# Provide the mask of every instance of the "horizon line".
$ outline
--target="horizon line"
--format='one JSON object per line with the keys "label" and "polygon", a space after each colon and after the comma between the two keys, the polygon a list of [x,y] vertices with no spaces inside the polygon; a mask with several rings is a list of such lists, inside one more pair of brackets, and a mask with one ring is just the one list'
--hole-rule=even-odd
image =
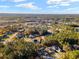
{"label": "horizon line", "polygon": [[0,12],[0,14],[79,14],[79,13],[38,13],[26,12]]}

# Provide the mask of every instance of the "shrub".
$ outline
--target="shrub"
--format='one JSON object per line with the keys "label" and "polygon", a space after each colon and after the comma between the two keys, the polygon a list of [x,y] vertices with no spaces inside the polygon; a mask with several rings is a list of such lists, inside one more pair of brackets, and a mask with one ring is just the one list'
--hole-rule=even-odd
{"label": "shrub", "polygon": [[2,48],[4,50],[0,51],[0,53],[4,54],[3,55],[3,59],[30,59],[32,57],[36,56],[36,54],[37,46],[31,42],[25,42],[21,40],[18,40],[14,42],[8,43]]}
{"label": "shrub", "polygon": [[69,51],[65,53],[63,53],[60,55],[61,57],[57,59],[79,59],[79,51],[77,50],[74,51]]}

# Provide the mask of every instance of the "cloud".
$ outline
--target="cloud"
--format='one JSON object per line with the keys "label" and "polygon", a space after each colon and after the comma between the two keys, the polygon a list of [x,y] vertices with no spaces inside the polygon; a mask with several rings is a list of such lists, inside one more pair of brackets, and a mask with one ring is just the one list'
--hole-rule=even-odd
{"label": "cloud", "polygon": [[79,0],[69,0],[72,2],[79,2]]}
{"label": "cloud", "polygon": [[77,2],[79,2],[79,0],[47,0],[47,4],[55,4],[66,3]]}
{"label": "cloud", "polygon": [[60,8],[56,5],[52,5],[54,6],[50,5],[46,8]]}
{"label": "cloud", "polygon": [[47,3],[50,4],[58,4],[63,1],[61,0],[48,0]]}
{"label": "cloud", "polygon": [[0,8],[9,8],[11,6],[1,5],[0,4]]}
{"label": "cloud", "polygon": [[73,7],[71,8],[67,8],[66,11],[78,11],[79,7]]}
{"label": "cloud", "polygon": [[47,4],[50,5],[54,5],[65,6],[69,6],[73,4],[75,2],[79,2],[79,0],[47,0]]}
{"label": "cloud", "polygon": [[72,5],[68,2],[61,2],[60,6],[69,6]]}
{"label": "cloud", "polygon": [[0,0],[3,1],[14,2],[22,2],[26,0]]}
{"label": "cloud", "polygon": [[31,2],[32,3],[28,3],[16,5],[17,7],[26,8],[33,9],[34,10],[38,9],[42,9],[40,8],[33,3]]}
{"label": "cloud", "polygon": [[26,0],[24,0],[13,0],[13,2],[22,2]]}

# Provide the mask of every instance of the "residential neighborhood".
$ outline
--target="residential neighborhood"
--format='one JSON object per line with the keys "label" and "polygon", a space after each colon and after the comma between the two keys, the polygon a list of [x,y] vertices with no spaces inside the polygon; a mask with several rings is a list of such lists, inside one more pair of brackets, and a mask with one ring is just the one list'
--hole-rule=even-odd
{"label": "residential neighborhood", "polygon": [[[43,17],[43,15],[41,16],[36,17],[38,16],[36,16],[32,18],[31,16],[31,19],[29,15],[29,17],[25,16],[24,17],[20,16],[18,18],[18,16],[13,18],[13,17],[12,16],[8,16],[7,18],[5,17],[1,17],[3,22],[0,22],[3,24],[0,24],[0,49],[1,47],[0,54],[0,58],[4,59],[7,58],[9,59],[8,55],[11,57],[9,58],[18,59],[16,58],[21,59],[19,58],[26,59],[62,59],[60,58],[64,59],[72,57],[71,56],[72,53],[75,56],[70,59],[74,59],[72,58],[76,59],[79,58],[78,55],[79,57],[79,26],[78,21],[79,23],[78,19],[79,21],[78,17],[73,16],[69,18],[70,17],[66,18],[63,18],[59,15],[61,18],[54,18],[58,16],[56,16],[53,18],[52,19],[53,15],[51,17],[49,14],[49,18],[45,18],[45,14]],[[13,19],[16,19],[16,21],[12,20]],[[70,57],[69,56],[67,53],[69,53],[70,55]],[[11,20],[8,18],[12,18],[12,19]],[[3,20],[7,20],[8,21],[3,21]],[[68,16],[63,16],[66,17]],[[5,54],[5,58],[4,56]],[[73,20],[75,21],[72,21]],[[14,57],[15,56],[17,57]],[[23,57],[24,56],[26,57]]]}

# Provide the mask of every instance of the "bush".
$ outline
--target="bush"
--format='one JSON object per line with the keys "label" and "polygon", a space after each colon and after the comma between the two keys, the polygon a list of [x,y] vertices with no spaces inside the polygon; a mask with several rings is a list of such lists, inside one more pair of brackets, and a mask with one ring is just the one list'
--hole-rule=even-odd
{"label": "bush", "polygon": [[37,46],[31,42],[25,42],[21,40],[19,42],[17,39],[17,41],[9,43],[2,48],[4,50],[0,51],[0,53],[4,54],[3,55],[3,59],[30,59],[32,57],[36,56],[36,54]]}
{"label": "bush", "polygon": [[60,55],[61,57],[57,59],[79,59],[79,51],[77,50],[74,51],[69,51],[65,53],[63,53]]}

